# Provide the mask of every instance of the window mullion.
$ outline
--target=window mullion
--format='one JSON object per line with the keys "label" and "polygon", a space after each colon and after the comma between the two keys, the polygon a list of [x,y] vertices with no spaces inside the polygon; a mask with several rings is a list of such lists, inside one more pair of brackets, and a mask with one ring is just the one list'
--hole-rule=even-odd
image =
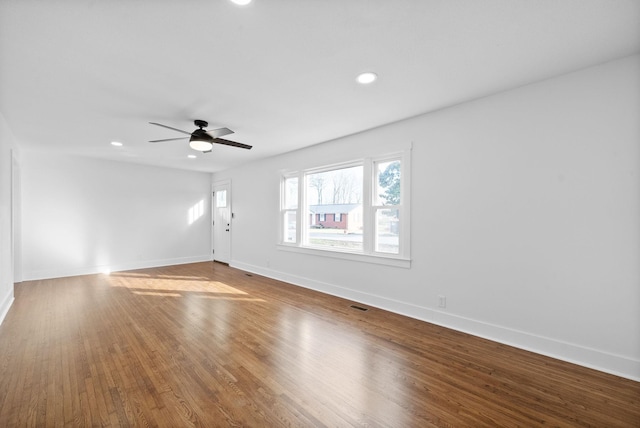
{"label": "window mullion", "polygon": [[374,175],[372,161],[370,158],[366,158],[363,163],[363,247],[363,252],[366,254],[372,254],[374,249],[375,213],[375,209],[373,206]]}

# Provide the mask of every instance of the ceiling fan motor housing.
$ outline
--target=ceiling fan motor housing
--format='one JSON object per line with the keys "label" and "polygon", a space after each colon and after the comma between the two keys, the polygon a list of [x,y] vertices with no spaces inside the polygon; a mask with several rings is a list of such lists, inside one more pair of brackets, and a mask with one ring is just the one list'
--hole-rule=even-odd
{"label": "ceiling fan motor housing", "polygon": [[211,141],[215,139],[210,135],[203,129],[198,129],[194,131],[193,132],[190,140]]}

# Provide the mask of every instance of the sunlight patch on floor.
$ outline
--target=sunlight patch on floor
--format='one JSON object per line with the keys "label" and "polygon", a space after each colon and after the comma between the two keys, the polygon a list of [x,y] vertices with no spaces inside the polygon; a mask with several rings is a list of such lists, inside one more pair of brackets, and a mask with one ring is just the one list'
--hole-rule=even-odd
{"label": "sunlight patch on floor", "polygon": [[157,274],[153,275],[136,272],[116,272],[109,274],[109,285],[112,287],[127,288],[134,294],[142,296],[171,297],[183,297],[188,296],[207,299],[219,299],[245,301],[264,301],[263,299],[253,298],[246,292],[219,281],[213,281],[208,278],[200,276],[162,275]]}
{"label": "sunlight patch on floor", "polygon": [[182,295],[178,293],[157,292],[149,291],[132,291],[133,294],[145,296],[152,296],[173,297],[182,297]]}
{"label": "sunlight patch on floor", "polygon": [[215,295],[205,295],[197,296],[198,298],[207,299],[212,299],[216,300],[220,299],[238,301],[247,301],[262,302],[266,301],[264,299],[247,297],[241,297],[225,296],[217,295],[213,294]]}

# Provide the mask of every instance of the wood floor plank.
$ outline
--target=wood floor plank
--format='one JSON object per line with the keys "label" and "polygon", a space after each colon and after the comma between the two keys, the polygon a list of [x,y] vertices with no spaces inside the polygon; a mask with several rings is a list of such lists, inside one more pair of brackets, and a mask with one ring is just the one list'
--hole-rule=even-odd
{"label": "wood floor plank", "polygon": [[291,427],[430,427],[557,426],[640,427],[640,384],[635,382],[373,308],[363,312],[350,308],[351,302],[214,263],[199,263],[22,283],[15,287],[15,301],[0,328],[0,427],[26,426]]}

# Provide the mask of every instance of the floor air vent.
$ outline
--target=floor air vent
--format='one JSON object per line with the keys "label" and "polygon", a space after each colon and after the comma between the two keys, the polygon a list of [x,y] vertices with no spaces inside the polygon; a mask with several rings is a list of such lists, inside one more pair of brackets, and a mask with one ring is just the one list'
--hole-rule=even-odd
{"label": "floor air vent", "polygon": [[351,305],[350,307],[357,310],[362,311],[368,311],[368,308],[366,308],[359,306],[355,305]]}

